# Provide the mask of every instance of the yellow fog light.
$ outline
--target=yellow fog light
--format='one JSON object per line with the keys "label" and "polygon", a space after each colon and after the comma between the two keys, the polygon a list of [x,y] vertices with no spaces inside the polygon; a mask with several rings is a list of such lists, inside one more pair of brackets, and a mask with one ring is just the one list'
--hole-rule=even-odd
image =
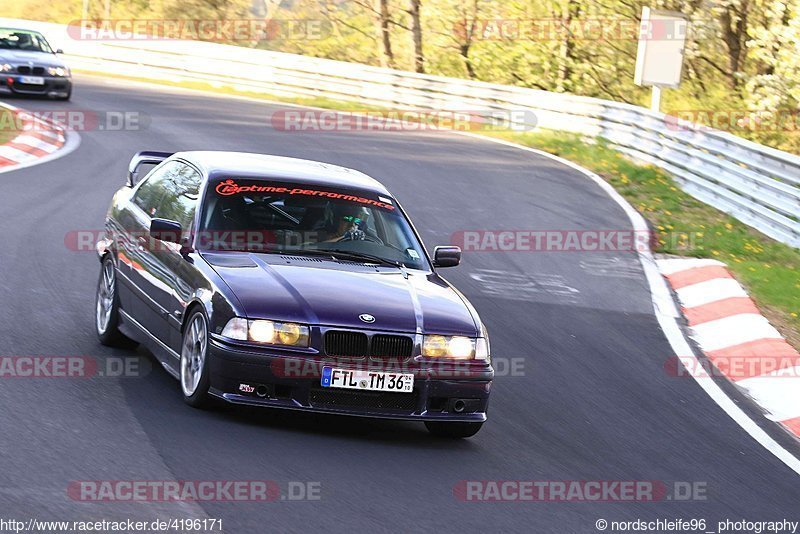
{"label": "yellow fog light", "polygon": [[292,323],[286,323],[281,325],[277,333],[279,343],[287,345],[295,345],[299,340],[301,336],[301,330],[299,325]]}
{"label": "yellow fog light", "polygon": [[422,354],[427,357],[443,357],[447,355],[448,343],[447,338],[443,336],[436,335],[432,336],[426,336],[424,340]]}

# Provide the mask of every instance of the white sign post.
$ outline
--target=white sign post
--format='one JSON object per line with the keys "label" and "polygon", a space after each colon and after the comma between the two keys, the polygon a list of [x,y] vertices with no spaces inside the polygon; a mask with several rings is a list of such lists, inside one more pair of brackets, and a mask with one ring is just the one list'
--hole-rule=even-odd
{"label": "white sign post", "polygon": [[689,22],[687,17],[678,12],[654,10],[644,6],[642,13],[634,81],[638,86],[652,86],[651,110],[660,112],[661,89],[665,87],[676,88],[680,85],[686,38],[689,28]]}

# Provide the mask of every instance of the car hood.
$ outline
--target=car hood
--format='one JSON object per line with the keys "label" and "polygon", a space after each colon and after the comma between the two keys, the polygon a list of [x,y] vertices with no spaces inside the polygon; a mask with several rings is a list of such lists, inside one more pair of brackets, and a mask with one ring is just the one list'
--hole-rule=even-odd
{"label": "car hood", "polygon": [[27,64],[28,62],[32,62],[37,65],[58,66],[65,66],[64,62],[57,56],[53,54],[42,52],[23,51],[0,49],[0,61],[6,62]]}
{"label": "car hood", "polygon": [[[476,336],[478,332],[477,320],[461,295],[446,282],[434,274],[409,271],[407,277],[398,269],[308,257],[293,257],[268,254],[226,253],[202,254],[233,292],[250,319],[259,318],[290,321],[316,325],[415,333]],[[363,313],[375,317],[374,323],[366,323],[359,318]]]}

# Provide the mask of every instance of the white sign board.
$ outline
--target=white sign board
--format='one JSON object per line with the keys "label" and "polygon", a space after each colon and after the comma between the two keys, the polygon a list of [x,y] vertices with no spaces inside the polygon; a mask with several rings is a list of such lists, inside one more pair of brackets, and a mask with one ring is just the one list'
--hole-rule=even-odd
{"label": "white sign board", "polygon": [[637,59],[634,80],[637,85],[665,87],[678,87],[680,83],[686,38],[689,27],[689,21],[685,16],[677,12],[654,10],[644,6],[643,10],[638,45]]}

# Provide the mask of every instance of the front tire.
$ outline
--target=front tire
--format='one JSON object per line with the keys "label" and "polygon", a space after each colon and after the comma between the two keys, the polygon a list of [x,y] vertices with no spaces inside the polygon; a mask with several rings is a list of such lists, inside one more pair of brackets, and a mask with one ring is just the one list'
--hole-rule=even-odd
{"label": "front tire", "polygon": [[103,260],[97,288],[95,309],[96,315],[96,333],[101,344],[111,347],[124,348],[133,348],[138,344],[127,337],[118,329],[119,323],[119,298],[116,285],[116,273],[114,264],[109,254]]}
{"label": "front tire", "polygon": [[431,434],[436,436],[456,439],[467,438],[471,437],[478,433],[483,426],[483,422],[452,422],[430,421],[425,421],[425,426]]}
{"label": "front tire", "polygon": [[208,358],[208,322],[203,311],[197,310],[191,315],[184,331],[181,349],[180,370],[180,382],[184,400],[189,405],[196,408],[205,408],[211,405],[211,398],[208,392],[210,384]]}

